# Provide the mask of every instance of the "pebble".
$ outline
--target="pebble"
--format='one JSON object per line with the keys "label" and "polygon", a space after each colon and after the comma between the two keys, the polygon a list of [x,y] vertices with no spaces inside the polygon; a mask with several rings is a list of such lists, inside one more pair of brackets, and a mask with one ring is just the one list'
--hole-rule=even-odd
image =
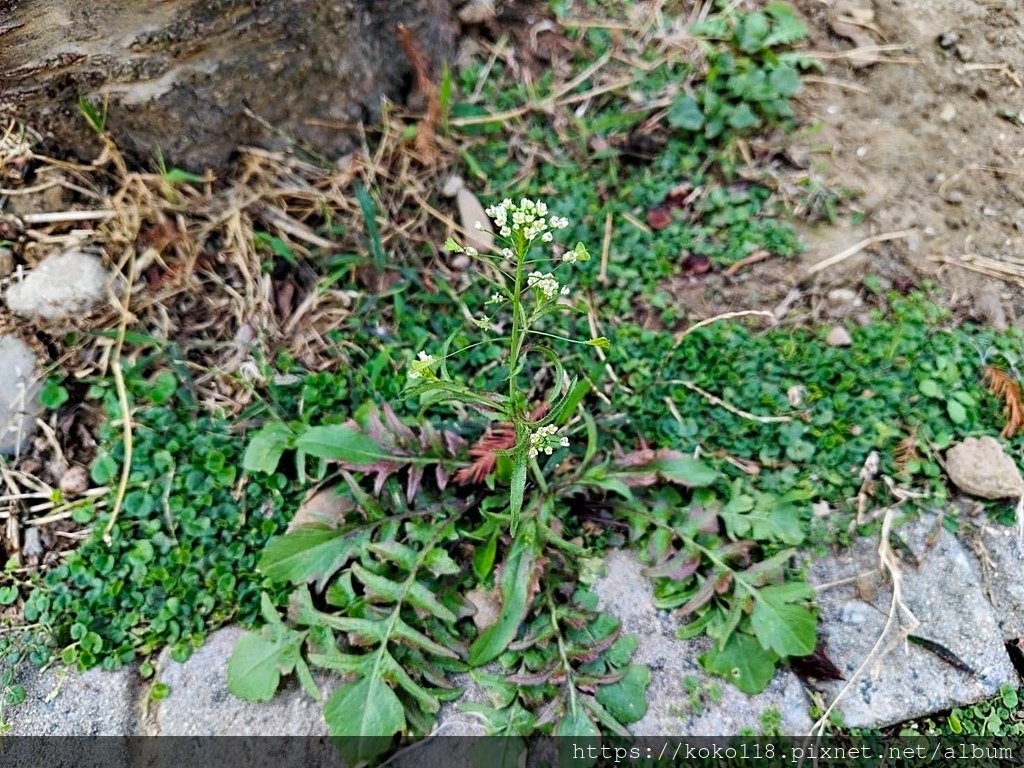
{"label": "pebble", "polygon": [[956,32],[948,31],[943,33],[938,37],[937,42],[940,47],[945,50],[950,50],[958,44],[959,40],[959,36]]}
{"label": "pebble", "polygon": [[36,357],[25,343],[12,335],[2,335],[0,339],[0,454],[14,454],[26,447],[35,429],[35,419],[41,409],[39,398],[40,385],[36,373]]}
{"label": "pebble", "polygon": [[11,285],[6,292],[6,304],[15,313],[36,319],[59,320],[83,316],[95,307],[103,298],[110,275],[97,257],[77,251],[69,251],[47,257],[28,273],[24,279]]}
{"label": "pebble", "polygon": [[948,102],[942,109],[939,116],[942,121],[949,122],[953,120],[956,116],[956,108]]}
{"label": "pebble", "polygon": [[851,345],[853,341],[848,331],[842,326],[834,326],[830,331],[826,339],[827,344],[834,347],[847,347]]}
{"label": "pebble", "polygon": [[954,484],[965,493],[982,498],[992,499],[1017,498],[1024,495],[1024,479],[1013,459],[1005,452],[1001,443],[990,435],[979,438],[967,438],[948,449],[945,459],[947,473]]}

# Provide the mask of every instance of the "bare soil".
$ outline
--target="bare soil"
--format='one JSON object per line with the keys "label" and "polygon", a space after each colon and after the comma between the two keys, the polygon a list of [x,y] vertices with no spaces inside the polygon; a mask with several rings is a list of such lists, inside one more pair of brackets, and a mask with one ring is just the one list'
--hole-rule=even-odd
{"label": "bare soil", "polygon": [[1021,278],[1000,279],[968,269],[963,257],[984,257],[1024,276],[1024,162],[1024,22],[1024,8],[1014,0],[798,0],[797,5],[809,23],[811,47],[827,65],[825,71],[811,78],[800,101],[809,126],[792,140],[788,153],[828,186],[855,194],[838,223],[803,228],[807,247],[799,271],[872,235],[910,230],[905,236],[871,247],[818,274],[813,284],[822,289],[852,285],[867,273],[879,274],[898,285],[928,277],[938,281],[949,304],[998,326],[997,304],[1001,304],[1010,323],[1024,321],[1024,295]]}

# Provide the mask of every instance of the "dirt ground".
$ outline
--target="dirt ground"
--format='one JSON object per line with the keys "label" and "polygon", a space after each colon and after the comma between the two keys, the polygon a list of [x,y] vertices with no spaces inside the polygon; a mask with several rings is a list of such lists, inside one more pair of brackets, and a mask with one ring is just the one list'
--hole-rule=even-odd
{"label": "dirt ground", "polygon": [[[792,141],[788,154],[831,188],[842,188],[854,194],[836,226],[804,227],[803,269],[876,234],[907,232],[819,272],[812,283],[821,289],[852,285],[868,271],[897,281],[931,276],[942,285],[949,303],[977,319],[999,324],[1000,304],[1009,323],[1024,321],[1024,248],[1024,80],[1024,6],[1013,0],[800,0],[797,5],[808,21],[812,49],[822,57],[826,71],[812,76],[800,101],[809,126]],[[1004,279],[965,268],[965,255],[972,266],[1016,273]]]}

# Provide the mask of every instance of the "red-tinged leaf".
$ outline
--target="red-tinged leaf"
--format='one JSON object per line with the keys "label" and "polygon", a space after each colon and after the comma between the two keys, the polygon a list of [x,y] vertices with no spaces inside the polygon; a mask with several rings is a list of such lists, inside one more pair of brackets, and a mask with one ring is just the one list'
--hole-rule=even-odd
{"label": "red-tinged leaf", "polygon": [[447,471],[440,463],[435,466],[435,478],[439,490],[444,491],[449,481],[449,476]]}
{"label": "red-tinged leaf", "polygon": [[679,581],[684,581],[696,572],[701,562],[700,556],[682,551],[661,564],[645,569],[645,575],[652,578],[668,578]]}
{"label": "red-tinged leaf", "polygon": [[408,467],[406,494],[407,501],[411,504],[419,489],[423,474],[423,465],[415,464]]}
{"label": "red-tinged leaf", "polygon": [[704,582],[685,604],[677,610],[677,615],[681,618],[688,616],[698,610],[709,602],[714,597],[715,589],[715,580],[712,578],[707,578]]}
{"label": "red-tinged leaf", "polygon": [[548,669],[536,672],[522,672],[510,675],[504,679],[508,682],[516,685],[531,686],[536,686],[543,685],[551,681],[551,679],[555,672],[560,670],[560,666],[557,662]]}
{"label": "red-tinged leaf", "polygon": [[830,658],[827,652],[827,648],[823,640],[819,640],[814,652],[808,656],[791,658],[791,667],[795,674],[804,679],[812,679],[821,681],[834,680],[845,680],[846,678]]}
{"label": "red-tinged leaf", "polygon": [[389,404],[385,402],[382,406],[385,421],[390,431],[402,441],[411,442],[415,440],[415,435],[412,429],[402,422],[397,416]]}
{"label": "red-tinged leaf", "polygon": [[732,585],[733,579],[733,574],[730,572],[725,572],[717,580],[715,584],[715,590],[716,594],[726,594]]}

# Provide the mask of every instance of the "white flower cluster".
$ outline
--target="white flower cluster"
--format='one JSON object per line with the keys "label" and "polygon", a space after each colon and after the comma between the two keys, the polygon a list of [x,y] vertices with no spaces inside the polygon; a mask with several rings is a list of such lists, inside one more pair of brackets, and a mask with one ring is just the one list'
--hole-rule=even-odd
{"label": "white flower cluster", "polygon": [[569,286],[560,286],[557,280],[552,273],[542,273],[538,271],[533,271],[527,277],[527,283],[528,287],[535,287],[543,293],[549,299],[558,295],[567,296],[570,292]]}
{"label": "white flower cluster", "polygon": [[[522,198],[518,204],[507,198],[500,204],[486,208],[485,213],[492,218],[502,237],[510,237],[514,233],[520,233],[528,241],[532,241],[539,237],[544,242],[551,242],[553,238],[552,229],[565,229],[568,225],[568,221],[565,217],[552,216],[548,219],[548,208],[545,202]],[[506,249],[502,252],[509,258],[510,250]]]}
{"label": "white flower cluster", "polygon": [[540,427],[529,435],[529,450],[528,454],[530,458],[535,458],[542,452],[547,455],[551,455],[555,447],[569,447],[569,442],[566,436],[556,439],[557,428],[554,424]]}
{"label": "white flower cluster", "polygon": [[425,375],[429,378],[434,378],[432,367],[436,361],[433,356],[424,351],[420,351],[417,359],[412,362],[408,376],[409,379],[420,379]]}

